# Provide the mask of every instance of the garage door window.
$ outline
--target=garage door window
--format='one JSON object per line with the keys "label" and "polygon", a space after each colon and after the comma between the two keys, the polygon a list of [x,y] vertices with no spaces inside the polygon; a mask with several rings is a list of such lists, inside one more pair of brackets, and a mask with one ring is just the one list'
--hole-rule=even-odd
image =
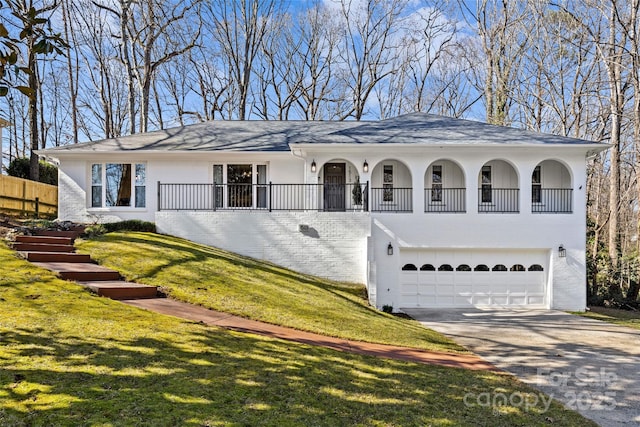
{"label": "garage door window", "polygon": [[456,271],[470,272],[471,271],[471,267],[469,265],[465,264],[460,264],[456,269]]}
{"label": "garage door window", "polygon": [[420,271],[434,271],[436,270],[434,266],[431,264],[425,264],[421,266]]}
{"label": "garage door window", "polygon": [[478,271],[485,272],[491,271],[490,270],[488,266],[483,264],[478,264],[474,269],[474,271]]}
{"label": "garage door window", "polygon": [[522,265],[520,264],[516,264],[511,267],[510,271],[521,272],[527,271],[526,270],[526,268]]}
{"label": "garage door window", "polygon": [[438,269],[438,271],[453,271],[453,267],[451,265],[447,264],[442,264]]}
{"label": "garage door window", "polygon": [[417,271],[417,267],[413,264],[405,264],[402,268],[403,271]]}
{"label": "garage door window", "polygon": [[538,264],[534,264],[530,266],[528,270],[531,271],[542,271],[544,270],[542,266]]}
{"label": "garage door window", "polygon": [[508,271],[507,267],[501,264],[496,264],[492,269],[492,271]]}

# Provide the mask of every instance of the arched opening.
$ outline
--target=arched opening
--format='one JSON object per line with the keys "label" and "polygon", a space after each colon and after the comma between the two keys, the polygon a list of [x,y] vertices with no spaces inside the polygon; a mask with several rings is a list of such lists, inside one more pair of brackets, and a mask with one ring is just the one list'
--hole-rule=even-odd
{"label": "arched opening", "polygon": [[436,270],[434,266],[431,264],[425,264],[420,267],[420,271],[434,271]]}
{"label": "arched opening", "polygon": [[483,165],[478,176],[478,212],[483,213],[515,213],[519,212],[519,182],[517,173],[514,167],[509,163],[503,160],[491,160]]}
{"label": "arched opening", "polygon": [[374,212],[413,212],[412,178],[410,170],[405,164],[397,160],[388,159],[380,162],[373,168],[371,175],[371,199],[370,210]]}
{"label": "arched opening", "polygon": [[532,213],[572,213],[573,197],[572,180],[570,172],[566,165],[556,160],[545,160],[536,165],[532,173],[531,180],[531,191]]}
{"label": "arched opening", "polygon": [[466,212],[466,199],[465,176],[462,168],[456,163],[450,160],[442,159],[433,162],[428,167],[424,177],[425,204],[424,211],[434,213],[462,213]]}
{"label": "arched opening", "polygon": [[361,183],[358,169],[350,162],[345,160],[335,159],[328,162],[323,165],[318,176],[321,184],[318,195],[322,208],[321,210],[328,211],[363,210],[365,208],[366,192],[366,183]]}
{"label": "arched opening", "polygon": [[402,267],[402,271],[417,271],[417,267],[413,264],[412,264],[408,263],[410,264],[406,264]]}

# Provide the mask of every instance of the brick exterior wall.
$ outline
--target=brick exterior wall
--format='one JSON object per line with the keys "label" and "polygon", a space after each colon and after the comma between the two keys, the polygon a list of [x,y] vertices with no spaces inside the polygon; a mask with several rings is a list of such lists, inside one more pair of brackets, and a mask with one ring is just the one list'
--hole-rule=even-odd
{"label": "brick exterior wall", "polygon": [[156,213],[156,224],[158,232],[180,237],[203,244],[217,247],[255,258],[269,261],[300,272],[338,280],[365,284],[367,271],[367,238],[370,234],[371,222],[369,213],[292,212],[245,212],[239,211],[217,212],[196,212],[188,211],[178,212],[162,211]]}

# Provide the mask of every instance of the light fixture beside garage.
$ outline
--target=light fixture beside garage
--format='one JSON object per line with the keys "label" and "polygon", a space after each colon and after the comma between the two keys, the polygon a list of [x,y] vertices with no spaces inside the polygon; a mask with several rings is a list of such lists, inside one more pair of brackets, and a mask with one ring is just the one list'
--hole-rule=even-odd
{"label": "light fixture beside garage", "polygon": [[566,249],[563,244],[560,244],[559,248],[558,246],[558,254],[560,258],[565,258],[566,256]]}
{"label": "light fixture beside garage", "polygon": [[311,172],[314,173],[316,172],[316,168],[317,168],[315,160],[316,159],[312,160],[311,167]]}
{"label": "light fixture beside garage", "polygon": [[389,256],[393,255],[393,247],[391,243],[389,243],[387,247],[387,253]]}
{"label": "light fixture beside garage", "polygon": [[367,163],[366,158],[363,165],[363,170],[364,172],[368,172],[369,168],[368,161]]}

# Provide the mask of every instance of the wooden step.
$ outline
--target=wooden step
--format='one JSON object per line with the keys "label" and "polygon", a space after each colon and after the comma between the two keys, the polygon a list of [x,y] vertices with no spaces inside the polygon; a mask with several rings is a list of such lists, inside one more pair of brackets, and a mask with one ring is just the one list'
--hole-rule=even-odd
{"label": "wooden step", "polygon": [[59,245],[73,245],[73,239],[69,237],[42,236],[36,236],[20,235],[16,237],[16,242],[21,243],[39,243]]}
{"label": "wooden step", "polygon": [[95,264],[81,263],[57,262],[34,262],[34,265],[56,272],[62,278],[66,280],[85,281],[116,281],[121,278],[120,274],[116,271]]}
{"label": "wooden step", "polygon": [[90,255],[64,252],[21,252],[20,255],[27,260],[31,262],[54,262],[77,263],[92,263]]}
{"label": "wooden step", "polygon": [[75,248],[71,245],[61,244],[31,243],[24,243],[16,242],[12,245],[14,250],[21,252],[29,252],[33,251],[38,252],[73,252]]}
{"label": "wooden step", "polygon": [[122,281],[88,281],[79,283],[86,287],[96,294],[113,299],[122,300],[131,299],[154,298],[158,297],[158,292],[157,287]]}

